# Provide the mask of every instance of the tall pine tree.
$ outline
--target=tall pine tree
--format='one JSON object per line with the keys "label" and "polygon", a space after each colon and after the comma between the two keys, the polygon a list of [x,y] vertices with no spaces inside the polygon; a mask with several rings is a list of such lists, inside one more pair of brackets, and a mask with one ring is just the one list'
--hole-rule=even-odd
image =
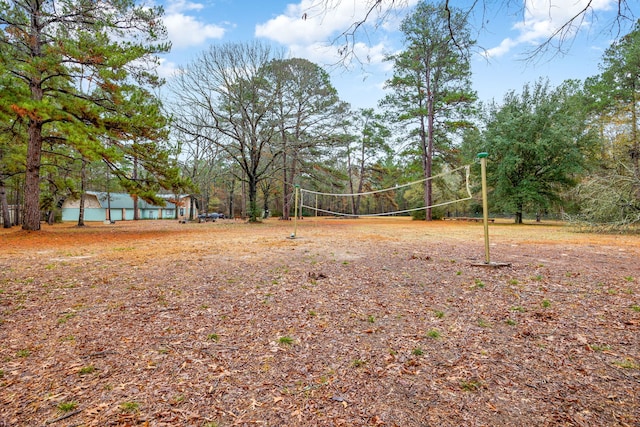
{"label": "tall pine tree", "polygon": [[166,35],[161,20],[162,8],[137,5],[133,0],[108,0],[97,2],[86,0],[67,0],[25,1],[5,0],[0,3],[0,56],[1,66],[16,84],[10,94],[0,100],[0,109],[13,115],[13,132],[23,137],[27,146],[25,165],[25,211],[23,225],[24,230],[38,230],[40,226],[40,181],[43,150],[50,151],[60,144],[72,147],[86,158],[103,157],[116,167],[120,158],[117,154],[118,144],[128,139],[144,138],[152,141],[162,137],[162,128],[165,122],[149,90],[161,83],[154,71],[159,62],[156,54],[168,51],[171,45],[161,42]]}
{"label": "tall pine tree", "polygon": [[424,180],[424,203],[426,207],[426,219],[431,221],[432,189],[431,179],[434,159],[438,153],[443,154],[448,150],[449,141],[448,135],[466,125],[464,118],[476,97],[471,88],[471,73],[469,59],[470,49],[475,43],[470,36],[468,23],[465,16],[459,11],[448,7],[446,3],[433,4],[421,1],[417,6],[414,12],[403,21],[401,27],[405,40],[405,50],[388,59],[394,61],[394,77],[386,84],[393,92],[383,101],[383,105],[393,111],[398,120],[408,125],[410,135],[418,144]]}

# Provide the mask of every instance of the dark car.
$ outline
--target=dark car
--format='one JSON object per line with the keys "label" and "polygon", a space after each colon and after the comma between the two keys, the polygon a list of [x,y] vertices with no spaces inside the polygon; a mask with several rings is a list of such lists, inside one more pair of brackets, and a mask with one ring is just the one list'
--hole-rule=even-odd
{"label": "dark car", "polygon": [[198,215],[198,218],[199,222],[205,222],[210,221],[215,222],[216,218],[217,220],[219,216],[217,213],[202,213]]}

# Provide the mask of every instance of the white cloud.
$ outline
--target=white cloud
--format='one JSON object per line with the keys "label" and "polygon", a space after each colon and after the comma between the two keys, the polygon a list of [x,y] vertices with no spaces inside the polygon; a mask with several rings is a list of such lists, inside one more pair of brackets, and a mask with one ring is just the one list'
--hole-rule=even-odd
{"label": "white cloud", "polygon": [[[304,53],[306,58],[316,61],[320,59],[324,63],[335,63],[339,57],[334,41],[341,34],[349,29],[354,22],[363,19],[372,4],[372,0],[358,0],[327,2],[320,2],[316,0],[302,0],[296,4],[289,4],[285,12],[262,24],[256,25],[255,36],[272,40],[287,46],[294,55],[299,56]],[[392,29],[386,26],[379,26],[374,33],[374,26],[380,23],[378,19],[380,10],[376,9],[367,19],[366,23],[359,30],[359,41],[353,45],[353,49],[362,62],[379,62],[383,56],[384,47],[381,40],[384,36],[385,31]],[[389,16],[395,19],[387,19],[386,23],[392,22],[397,23],[397,17],[393,12],[400,12],[417,3],[417,0],[407,0],[394,3]],[[385,5],[381,12],[386,12],[390,6]]]}
{"label": "white cloud", "polygon": [[303,0],[298,4],[289,4],[284,14],[279,15],[263,24],[256,25],[255,35],[273,40],[286,45],[300,43],[309,44],[325,41],[336,32],[345,30],[362,10],[363,1],[347,1],[340,2],[334,7],[326,9],[315,0]]}
{"label": "white cloud", "polygon": [[167,61],[166,58],[159,58],[160,64],[157,70],[159,77],[163,78],[168,80],[175,75],[179,71],[179,67],[176,63],[171,61]]}
{"label": "white cloud", "polygon": [[[519,35],[515,39],[506,38],[496,47],[488,49],[484,54],[485,57],[497,57],[505,55],[514,48],[524,44],[534,45],[557,35],[559,29],[586,8],[594,12],[609,10],[617,0],[524,0],[524,13],[523,20],[513,25],[512,29],[518,31]],[[588,19],[590,11],[580,19],[575,20],[572,25],[561,32],[564,38],[571,38],[581,29],[590,25]]]}
{"label": "white cloud", "polygon": [[[290,57],[299,57],[307,59],[315,63],[331,65],[340,62],[342,58],[338,50],[340,48],[326,43],[311,43],[309,44],[290,44],[288,47]],[[343,64],[350,68],[354,61],[358,61],[368,64],[382,64],[386,53],[386,49],[384,44],[380,43],[373,46],[366,45],[365,43],[358,42],[353,45],[353,56],[348,64]]]}
{"label": "white cloud", "polygon": [[172,43],[173,49],[181,49],[204,44],[207,40],[214,39],[220,39],[224,36],[226,29],[218,25],[205,23],[183,12],[200,11],[204,8],[204,5],[183,0],[175,0],[167,3],[164,19],[164,23],[167,29],[169,39]]}
{"label": "white cloud", "polygon": [[486,50],[481,54],[486,58],[493,58],[500,57],[508,53],[511,49],[519,44],[519,42],[511,39],[507,38],[502,40],[502,42],[497,46]]}
{"label": "white cloud", "polygon": [[192,10],[199,11],[203,9],[204,5],[183,0],[173,0],[168,2],[167,1],[166,13],[170,14],[183,13],[181,12]]}

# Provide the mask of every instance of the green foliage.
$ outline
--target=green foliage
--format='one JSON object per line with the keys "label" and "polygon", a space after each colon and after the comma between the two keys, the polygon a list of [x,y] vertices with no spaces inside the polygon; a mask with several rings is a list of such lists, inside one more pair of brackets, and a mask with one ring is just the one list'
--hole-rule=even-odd
{"label": "green foliage", "polygon": [[596,141],[593,133],[588,129],[582,95],[575,82],[569,81],[553,90],[547,81],[540,80],[532,86],[526,85],[520,95],[510,91],[505,97],[502,106],[494,103],[488,107],[486,131],[471,137],[467,142],[475,140],[474,152],[488,151],[487,181],[493,209],[514,213],[517,223],[521,223],[524,211],[543,212],[554,206],[562,205],[564,192],[576,184],[580,176],[586,172],[589,157]]}
{"label": "green foliage", "polygon": [[284,345],[291,345],[294,343],[294,339],[292,337],[288,336],[282,336],[278,338],[278,343]]}
{"label": "green foliage", "polygon": [[441,333],[437,330],[436,329],[432,329],[427,332],[426,336],[430,338],[437,339],[441,337]]}
{"label": "green foliage", "polygon": [[590,344],[589,347],[592,350],[598,352],[607,351],[611,350],[611,346],[607,344],[601,345],[594,344]]}
{"label": "green foliage", "polygon": [[460,386],[464,391],[468,391],[473,392],[478,391],[486,387],[480,380],[474,379],[473,379],[466,381],[462,381],[460,382]]}
{"label": "green foliage", "polygon": [[[406,152],[413,154],[422,171],[422,177],[427,179],[423,196],[423,206],[431,206],[433,199],[433,186],[432,177],[437,150],[445,164],[458,161],[452,149],[452,135],[472,126],[468,119],[476,97],[471,89],[470,50],[475,43],[471,38],[465,14],[443,3],[433,4],[422,1],[418,4],[413,13],[403,20],[401,27],[407,48],[400,53],[386,58],[394,62],[394,75],[386,84],[393,92],[381,102],[394,118],[405,125],[412,148]],[[432,213],[429,207],[425,212],[425,219],[432,219]],[[452,34],[457,43],[451,43]]]}
{"label": "green foliage", "polygon": [[[636,22],[634,29],[628,34],[613,43],[605,52],[602,59],[601,67],[603,71],[600,75],[587,80],[586,86],[592,96],[591,100],[593,111],[601,113],[608,113],[617,111],[622,106],[632,106],[636,101],[636,96],[639,90],[638,83],[640,77],[637,72],[640,62],[640,22]],[[636,141],[630,141],[633,145]]]}
{"label": "green foliage", "polygon": [[362,212],[369,213],[369,207],[383,204],[389,207],[385,211],[398,210],[397,192],[384,192],[373,195],[364,196],[357,194],[366,191],[372,191],[393,186],[384,182],[388,171],[386,166],[383,162],[385,158],[389,158],[393,154],[389,141],[391,134],[383,116],[372,109],[360,109],[354,113],[348,125],[348,131],[353,137],[347,135],[339,140],[336,148],[340,148],[340,153],[346,160],[349,193],[358,195],[351,196],[350,205],[350,214],[357,215]]}
{"label": "green foliage", "polygon": [[351,365],[356,368],[362,367],[368,363],[364,360],[360,359],[356,359],[352,361]]}
{"label": "green foliage", "polygon": [[640,183],[633,176],[610,169],[602,170],[593,173],[577,186],[573,195],[580,208],[579,212],[566,217],[572,226],[578,230],[601,232],[637,232],[640,224],[640,200],[637,194]]}
{"label": "green foliage", "polygon": [[640,93],[640,76],[637,71],[640,65],[640,22],[637,22],[633,31],[616,41],[605,51],[600,68],[604,71],[599,75],[586,80],[585,87],[587,91],[592,124],[601,133],[601,146],[597,155],[598,167],[577,189],[574,194],[577,204],[581,207],[579,213],[569,217],[572,223],[581,229],[609,232],[640,232],[640,134],[638,128],[638,97]]}
{"label": "green foliage", "polygon": [[60,402],[57,407],[62,412],[70,412],[76,409],[78,405],[76,401],[72,401],[68,402]]}
{"label": "green foliage", "polygon": [[478,326],[483,327],[481,328],[486,328],[491,326],[485,319],[479,318],[477,321]]}
{"label": "green foliage", "polygon": [[279,136],[272,148],[275,152],[281,153],[281,165],[283,182],[282,197],[284,218],[288,219],[293,207],[293,184],[299,180],[300,172],[317,170],[313,165],[318,158],[326,156],[331,151],[341,151],[342,144],[349,140],[345,135],[344,126],[347,126],[348,105],[340,100],[336,90],[331,83],[329,74],[316,64],[301,58],[271,61],[264,69],[264,74],[275,99],[275,114]]}
{"label": "green foliage", "polygon": [[58,318],[58,319],[57,323],[60,325],[64,324],[69,320],[76,316],[78,314],[76,313],[65,313],[62,317]]}
{"label": "green foliage", "polygon": [[261,43],[214,45],[188,66],[188,72],[182,73],[171,82],[176,102],[174,108],[176,128],[189,139],[200,141],[223,152],[232,174],[245,180],[249,200],[248,211],[250,222],[258,222],[260,215],[257,196],[259,188],[266,200],[272,195],[271,188],[276,177],[284,180],[283,201],[285,205],[283,215],[288,216],[293,182],[307,162],[322,154],[320,141],[332,141],[338,122],[345,113],[346,105],[340,101],[327,73],[317,65],[301,58],[283,59],[282,54]]}
{"label": "green foliage", "polygon": [[124,412],[129,413],[135,413],[139,411],[139,403],[138,403],[134,401],[126,401],[128,402],[124,402],[120,405],[120,409]]}
{"label": "green foliage", "polygon": [[[152,91],[162,83],[153,69],[159,64],[155,55],[169,50],[170,45],[160,42],[167,35],[161,22],[162,8],[136,4],[131,0],[118,1],[108,0],[100,3],[69,0],[30,3],[10,1],[0,3],[0,87],[4,87],[0,103],[0,117],[3,123],[8,123],[20,144],[8,154],[22,156],[16,164],[25,169],[24,193],[25,197],[24,229],[39,230],[41,208],[51,210],[65,194],[76,190],[74,181],[79,181],[80,163],[102,160],[107,163],[114,174],[133,190],[143,192],[154,185],[167,187],[176,180],[174,169],[168,161],[166,149],[159,142],[167,138],[167,121],[163,116],[160,103]],[[149,174],[143,180],[132,179],[125,164],[135,157]]]}
{"label": "green foliage", "polygon": [[97,370],[96,369],[93,365],[87,365],[89,366],[85,366],[79,369],[78,373],[81,375],[85,375],[93,373]]}
{"label": "green foliage", "polygon": [[621,368],[626,369],[640,369],[640,364],[639,364],[632,359],[631,358],[627,358],[624,360],[618,361],[614,361],[613,364]]}

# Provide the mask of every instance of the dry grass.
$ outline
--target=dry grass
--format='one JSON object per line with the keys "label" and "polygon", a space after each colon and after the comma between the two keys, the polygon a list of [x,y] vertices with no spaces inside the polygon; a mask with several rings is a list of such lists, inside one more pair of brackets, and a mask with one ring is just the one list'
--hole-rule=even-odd
{"label": "dry grass", "polygon": [[203,224],[168,221],[119,222],[114,225],[92,224],[84,228],[60,224],[35,233],[13,229],[0,231],[0,426],[75,425],[221,426],[244,425],[296,426],[555,425],[636,425],[640,415],[640,237],[575,234],[558,224],[516,226],[502,222],[490,226],[492,260],[511,263],[502,270],[472,266],[485,259],[482,224],[442,221],[425,224],[395,217],[363,220],[309,219],[297,221],[297,239],[289,239],[295,223],[273,220],[254,225],[229,220]]}

